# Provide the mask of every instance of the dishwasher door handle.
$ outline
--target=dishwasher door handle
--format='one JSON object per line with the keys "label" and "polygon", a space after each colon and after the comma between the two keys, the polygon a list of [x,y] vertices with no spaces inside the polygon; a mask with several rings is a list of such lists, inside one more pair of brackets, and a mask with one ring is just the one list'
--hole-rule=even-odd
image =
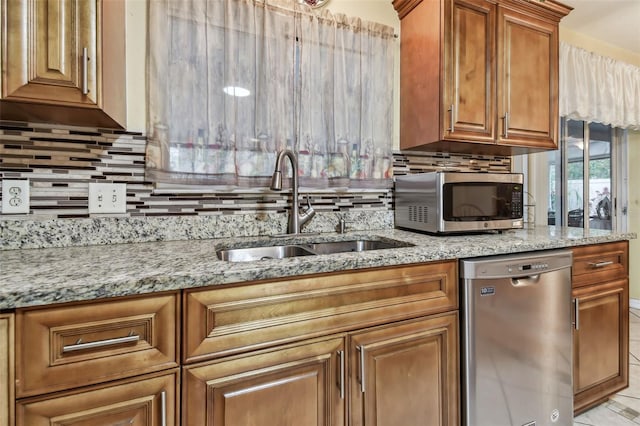
{"label": "dishwasher door handle", "polygon": [[517,277],[511,278],[511,282],[514,287],[519,287],[531,285],[534,285],[538,283],[540,279],[540,274],[536,274],[536,275]]}

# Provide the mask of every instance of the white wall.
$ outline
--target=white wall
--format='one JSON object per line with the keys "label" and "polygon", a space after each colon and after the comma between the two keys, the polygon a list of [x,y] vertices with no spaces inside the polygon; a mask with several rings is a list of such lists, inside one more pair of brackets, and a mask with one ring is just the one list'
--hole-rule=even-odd
{"label": "white wall", "polygon": [[[628,196],[629,200],[628,217],[629,231],[640,234],[640,186],[636,183],[640,182],[640,168],[636,165],[640,164],[640,131],[629,132],[629,179]],[[636,299],[640,299],[640,265],[636,260],[640,259],[640,240],[632,240],[630,243],[630,254],[629,258],[630,276],[630,297]]]}
{"label": "white wall", "polygon": [[134,131],[146,132],[146,45],[147,15],[146,10],[147,0],[126,0],[126,29],[127,99],[127,130]]}

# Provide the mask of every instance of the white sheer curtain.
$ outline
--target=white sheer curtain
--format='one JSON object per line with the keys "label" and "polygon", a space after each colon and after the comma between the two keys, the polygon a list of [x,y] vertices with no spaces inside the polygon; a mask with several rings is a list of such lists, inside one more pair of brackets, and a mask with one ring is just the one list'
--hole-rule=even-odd
{"label": "white sheer curtain", "polygon": [[267,186],[277,151],[289,147],[299,152],[301,184],[312,187],[351,186],[385,187],[390,185],[392,142],[393,31],[390,27],[311,9],[293,0],[149,0],[148,105],[149,109],[147,175],[153,181],[195,184]]}
{"label": "white sheer curtain", "polygon": [[566,43],[560,43],[560,115],[571,119],[598,122],[616,127],[634,129],[640,129],[640,68],[629,64],[593,53]]}

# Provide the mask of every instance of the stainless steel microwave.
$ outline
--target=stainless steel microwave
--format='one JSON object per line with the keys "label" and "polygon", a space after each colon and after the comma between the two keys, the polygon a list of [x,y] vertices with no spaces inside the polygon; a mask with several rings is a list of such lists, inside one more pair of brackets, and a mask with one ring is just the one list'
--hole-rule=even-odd
{"label": "stainless steel microwave", "polygon": [[395,186],[395,223],[397,227],[433,233],[457,233],[504,230],[523,227],[523,175],[512,173],[445,172],[441,171],[401,176],[397,176]]}

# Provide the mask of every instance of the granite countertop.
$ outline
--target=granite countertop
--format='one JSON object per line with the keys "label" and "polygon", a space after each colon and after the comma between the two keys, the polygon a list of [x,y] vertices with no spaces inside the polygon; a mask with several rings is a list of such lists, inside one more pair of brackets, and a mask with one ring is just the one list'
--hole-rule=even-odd
{"label": "granite countertop", "polygon": [[[354,232],[343,234],[330,233],[292,238],[247,237],[72,247],[11,250],[0,252],[0,309],[7,309],[139,294],[266,279],[443,260],[541,250],[633,239],[637,236],[632,233],[614,233],[602,230],[592,230],[586,233],[581,228],[563,228],[550,226],[511,231],[498,234],[455,236],[433,236],[394,229]],[[348,240],[361,238],[376,239],[388,238],[412,244],[415,246],[362,252],[299,257],[236,263],[218,260],[215,253],[217,249],[246,245],[254,241],[271,242],[275,245],[298,242]]]}

